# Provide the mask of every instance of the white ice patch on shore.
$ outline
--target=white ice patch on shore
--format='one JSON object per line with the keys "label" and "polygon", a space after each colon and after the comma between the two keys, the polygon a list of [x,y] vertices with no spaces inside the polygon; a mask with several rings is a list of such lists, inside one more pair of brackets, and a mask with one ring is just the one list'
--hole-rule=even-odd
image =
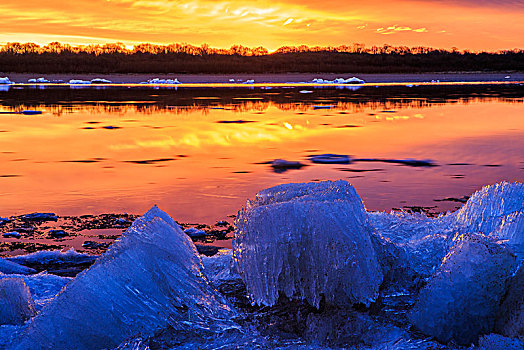
{"label": "white ice patch on shore", "polygon": [[152,78],[154,79],[150,79],[145,82],[141,82],[141,84],[181,84],[181,82],[177,79],[168,79]]}
{"label": "white ice patch on shore", "polygon": [[90,81],[91,84],[110,84],[113,82],[107,79],[99,78],[95,78]]}
{"label": "white ice patch on shore", "polygon": [[346,78],[348,79],[341,78],[337,78],[333,80],[329,80],[320,78],[316,78],[311,81],[311,83],[316,84],[363,84],[366,82],[365,81],[356,77]]}
{"label": "white ice patch on shore", "polygon": [[14,84],[14,82],[10,81],[11,80],[7,77],[0,77],[0,85],[5,84],[9,84],[7,85]]}
{"label": "white ice patch on shore", "polygon": [[38,77],[40,78],[36,78],[28,79],[28,83],[35,83],[37,84],[50,83],[50,81],[43,77]]}
{"label": "white ice patch on shore", "polygon": [[71,79],[70,81],[69,79],[69,84],[74,85],[84,85],[91,84],[91,81],[89,81],[78,79]]}

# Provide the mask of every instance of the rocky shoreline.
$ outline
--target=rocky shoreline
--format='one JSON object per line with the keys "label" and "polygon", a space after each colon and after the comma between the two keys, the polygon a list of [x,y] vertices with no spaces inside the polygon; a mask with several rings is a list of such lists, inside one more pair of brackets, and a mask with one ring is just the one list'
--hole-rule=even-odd
{"label": "rocky shoreline", "polygon": [[[32,213],[7,217],[0,217],[0,256],[5,257],[50,250],[65,250],[73,248],[78,252],[93,255],[99,255],[105,252],[110,245],[126,230],[139,215],[123,213],[114,213],[94,215],[66,216],[61,216],[54,213]],[[221,248],[231,248],[232,236],[235,228],[233,224],[225,220],[219,220],[214,225],[202,224],[178,223],[195,244],[200,254],[212,256]],[[38,272],[45,268],[36,268]]]}

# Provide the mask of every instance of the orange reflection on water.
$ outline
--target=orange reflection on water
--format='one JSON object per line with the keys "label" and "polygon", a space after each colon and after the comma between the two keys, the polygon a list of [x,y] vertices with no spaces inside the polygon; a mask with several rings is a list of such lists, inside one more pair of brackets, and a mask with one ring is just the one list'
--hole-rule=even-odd
{"label": "orange reflection on water", "polygon": [[[270,102],[252,102],[238,106],[216,104],[212,106],[159,108],[154,105],[138,107],[131,103],[111,109],[96,105],[74,104],[68,108],[42,105],[38,108],[44,112],[41,116],[0,115],[0,196],[0,216],[39,211],[50,211],[65,215],[110,212],[142,213],[154,204],[158,204],[179,220],[188,222],[211,222],[234,213],[259,190],[281,183],[343,178],[353,183],[369,209],[388,209],[406,204],[434,205],[433,200],[450,196],[468,195],[483,185],[503,180],[521,180],[523,172],[524,129],[523,106],[520,99],[512,103],[498,98],[432,105],[412,103],[394,104],[395,110],[385,109],[384,104],[366,103],[357,105],[336,103],[329,109],[300,104],[281,105]],[[430,168],[416,168],[377,162],[359,162],[348,165],[319,165],[309,162],[308,155],[321,153],[349,154],[356,158],[431,159],[441,166]],[[309,166],[276,174],[267,163],[275,159],[299,161]]]}

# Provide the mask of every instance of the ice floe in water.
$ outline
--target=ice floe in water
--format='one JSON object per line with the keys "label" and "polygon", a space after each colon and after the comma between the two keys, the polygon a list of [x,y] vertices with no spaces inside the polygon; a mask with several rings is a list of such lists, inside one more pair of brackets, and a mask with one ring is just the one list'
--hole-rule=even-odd
{"label": "ice floe in water", "polygon": [[309,160],[314,163],[327,164],[347,164],[351,163],[351,157],[347,155],[331,154],[320,154],[318,155],[313,155],[309,156]]}
{"label": "ice floe in water", "polygon": [[281,173],[282,173],[288,170],[295,169],[300,169],[306,165],[301,163],[298,161],[290,161],[282,159],[276,159],[271,162],[271,168],[272,166],[274,172]]}
{"label": "ice floe in water", "polygon": [[170,328],[177,330],[220,332],[235,325],[231,320],[235,313],[212,287],[204,276],[201,261],[192,241],[168,215],[154,207],[132,225],[93,266],[76,277],[47,305],[38,314],[20,337],[15,341],[14,348],[25,349],[38,344],[38,348],[54,348],[96,349],[116,347],[127,338],[138,335],[149,336],[159,329]]}
{"label": "ice floe in water", "polygon": [[21,238],[21,234],[19,232],[15,231],[11,231],[9,232],[5,232],[1,235],[5,238]]}
{"label": "ice floe in water", "polygon": [[304,184],[289,184],[277,186],[258,193],[254,201],[249,201],[237,217],[237,229],[233,244],[236,264],[239,272],[255,302],[259,304],[274,305],[281,293],[291,299],[304,300],[317,308],[323,297],[327,303],[340,305],[358,303],[369,304],[377,298],[382,275],[370,237],[372,229],[361,200],[353,187],[344,181]]}

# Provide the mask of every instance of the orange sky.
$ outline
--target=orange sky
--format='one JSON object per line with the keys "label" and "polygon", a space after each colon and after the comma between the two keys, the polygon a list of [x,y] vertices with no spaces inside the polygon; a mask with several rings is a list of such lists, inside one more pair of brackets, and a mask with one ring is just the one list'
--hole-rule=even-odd
{"label": "orange sky", "polygon": [[130,45],[140,42],[162,43],[185,42],[196,45],[207,43],[214,47],[229,47],[235,43],[253,47],[260,45],[272,50],[284,45],[334,45],[364,43],[368,46],[385,44],[415,46],[419,45],[435,47],[477,50],[493,50],[519,48],[524,48],[524,0],[388,0],[382,1],[366,0],[278,0],[274,1],[258,0],[251,1],[241,0],[72,0],[1,0],[0,9],[2,16],[2,29],[0,33],[0,43],[13,42],[33,42],[44,44],[53,41],[75,44],[103,43],[120,41]]}

